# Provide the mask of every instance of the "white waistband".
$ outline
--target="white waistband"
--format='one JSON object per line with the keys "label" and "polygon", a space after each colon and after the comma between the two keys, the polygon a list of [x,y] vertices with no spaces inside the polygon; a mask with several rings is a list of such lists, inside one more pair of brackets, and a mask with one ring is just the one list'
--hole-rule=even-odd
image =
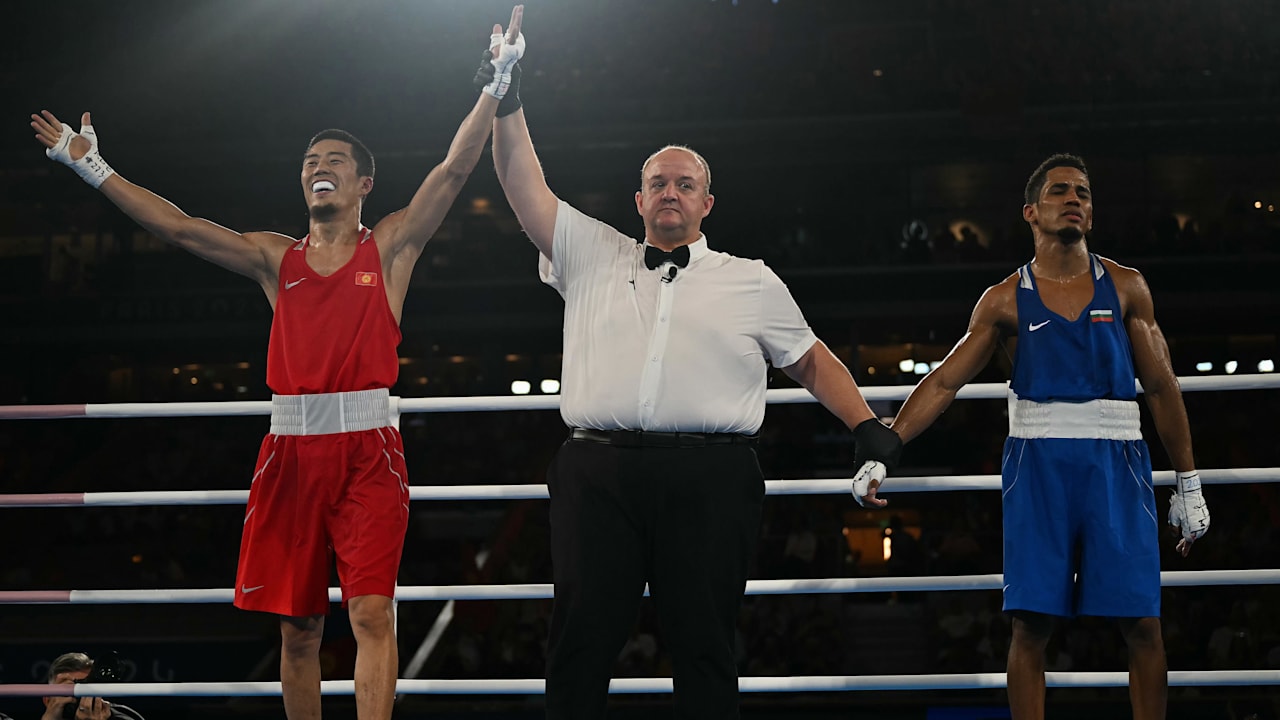
{"label": "white waistband", "polygon": [[392,423],[388,388],[361,391],[298,395],[272,395],[271,433],[277,435],[318,435],[361,431],[390,426]]}
{"label": "white waistband", "polygon": [[1142,440],[1139,408],[1135,401],[1100,399],[1080,403],[1060,402],[1042,403],[1019,398],[1010,392],[1009,405],[1010,437],[1032,439],[1051,438],[1124,440]]}

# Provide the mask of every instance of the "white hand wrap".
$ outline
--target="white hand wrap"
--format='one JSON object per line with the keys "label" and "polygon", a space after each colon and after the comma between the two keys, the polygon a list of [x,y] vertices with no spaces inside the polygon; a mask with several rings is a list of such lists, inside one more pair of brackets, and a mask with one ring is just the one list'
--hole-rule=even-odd
{"label": "white hand wrap", "polygon": [[76,172],[83,180],[96,189],[115,172],[99,155],[96,133],[91,125],[82,125],[79,135],[85,137],[90,143],[90,150],[78,160],[71,160],[69,145],[77,134],[64,122],[57,144],[53,148],[46,148],[46,155],[50,158],[66,165]]}
{"label": "white hand wrap", "polygon": [[869,492],[873,481],[878,482],[878,487],[882,487],[888,470],[883,462],[868,460],[861,466],[852,483],[852,494],[860,506],[866,507],[863,499]]}
{"label": "white hand wrap", "polygon": [[1170,524],[1180,529],[1182,538],[1189,543],[1197,540],[1205,534],[1210,524],[1210,515],[1201,490],[1201,482],[1197,472],[1176,473],[1177,487],[1170,499],[1170,506],[1168,518]]}
{"label": "white hand wrap", "polygon": [[491,48],[496,48],[498,55],[490,60],[494,68],[494,80],[483,88],[483,91],[498,99],[503,99],[511,83],[511,69],[522,57],[525,50],[525,40],[521,32],[514,44],[507,43],[504,35],[498,34],[491,35]]}

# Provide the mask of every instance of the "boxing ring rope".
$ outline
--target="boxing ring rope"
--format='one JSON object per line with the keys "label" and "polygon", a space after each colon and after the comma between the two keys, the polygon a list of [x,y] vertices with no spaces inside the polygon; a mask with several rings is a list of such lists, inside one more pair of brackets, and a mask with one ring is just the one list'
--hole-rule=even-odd
{"label": "boxing ring rope", "polygon": [[[998,574],[952,576],[749,580],[746,585],[745,595],[822,594],[980,590],[1000,590],[1003,586],[1003,576]],[[0,605],[11,604],[192,604],[233,602],[234,589],[206,589],[61,590],[0,591]],[[396,586],[396,601],[553,599],[553,585],[548,583],[495,585]],[[1280,569],[1246,569],[1239,570],[1166,571],[1161,573],[1161,587],[1170,587],[1280,584]],[[328,588],[330,602],[341,602],[340,588]]]}
{"label": "boxing ring rope", "polygon": [[[755,693],[780,692],[807,692],[989,689],[1006,687],[1006,673],[976,673],[971,674],[739,677],[739,691]],[[280,696],[279,682],[179,682],[175,683],[83,683],[58,685],[30,684],[0,685],[0,696],[154,697],[235,696]],[[520,695],[544,694],[546,684],[540,679],[516,679],[416,680],[398,679],[396,694],[497,694]],[[1280,684],[1280,670],[1250,671],[1169,671],[1168,686],[1243,686]],[[1123,687],[1128,685],[1128,674],[1124,672],[1047,672],[1046,687]],[[641,694],[672,693],[673,683],[670,678],[613,678],[609,687],[610,694]],[[326,695],[354,695],[354,680],[321,681],[321,694]]]}
{"label": "boxing ring rope", "polygon": [[[220,491],[140,491],[30,494],[0,494],[0,507],[143,506],[172,505],[221,505],[246,504],[249,490],[224,490]],[[506,484],[502,485],[414,486],[410,488],[410,500],[470,500],[545,499],[549,497],[546,484]],[[886,491],[894,493],[1001,489],[1001,480],[999,475],[972,475],[968,476],[914,476],[892,477],[886,485]],[[794,479],[766,481],[766,495],[802,495],[845,494],[850,492],[852,479]],[[1199,470],[1202,482],[1207,485],[1280,482],[1280,467],[1267,468],[1221,469]],[[1152,474],[1156,486],[1171,486],[1175,485],[1175,472],[1157,471]]]}
{"label": "boxing ring rope", "polygon": [[[32,419],[178,417],[270,415],[270,401],[220,401],[215,402],[130,403],[35,405],[0,405],[0,420]],[[558,409],[559,395],[419,398],[392,398],[392,410],[400,413],[433,412],[462,412]],[[1260,373],[1225,376],[1203,376],[1178,378],[1183,392],[1235,390],[1280,389],[1280,374]],[[974,383],[961,388],[956,399],[1005,399],[1008,391],[1008,383]],[[766,401],[771,404],[811,403],[816,401],[803,387],[767,390]],[[860,388],[867,401],[904,400],[914,386],[875,386]]]}
{"label": "boxing ring rope", "polygon": [[[855,676],[741,677],[738,685],[741,692],[829,692],[836,691],[1004,688],[1007,675],[1000,673]],[[82,417],[113,418],[269,415],[269,401],[231,402],[89,404],[0,406],[0,420],[73,418]],[[747,595],[916,591],[999,590],[1001,574],[962,576],[756,580],[747,582]],[[52,684],[0,684],[0,696],[280,696],[279,682]],[[0,507],[35,507],[244,504],[249,491],[96,492],[0,495]],[[103,604],[224,603],[232,601],[232,589],[0,591],[0,604]],[[397,588],[397,601],[449,600],[551,599],[551,584],[408,586]],[[557,409],[559,396],[542,396],[391,399],[396,413]],[[544,680],[397,680],[397,694],[542,694]],[[422,486],[411,488],[411,500],[479,500],[547,498],[545,484],[476,486]],[[1162,571],[1161,586],[1280,584],[1280,570]],[[996,475],[893,477],[888,486],[894,493],[1000,489],[1000,477]],[[1169,686],[1280,685],[1280,671],[1170,671]],[[1280,374],[1179,378],[1183,391],[1280,389]],[[1128,685],[1128,672],[1050,672],[1045,674],[1047,687],[1120,687]],[[850,479],[767,480],[768,495],[849,493]],[[1280,482],[1280,468],[1200,470],[1205,484]],[[671,693],[671,678],[613,678],[609,693]],[[1008,391],[1005,382],[968,385],[957,394],[957,399],[1004,399]],[[862,388],[867,401],[904,400],[913,386],[883,386]],[[770,404],[816,402],[804,389],[774,389],[766,394]],[[325,695],[354,695],[354,681],[323,681],[320,690]],[[1156,485],[1173,485],[1172,471],[1154,473]],[[330,600],[340,601],[340,590],[330,587]]]}

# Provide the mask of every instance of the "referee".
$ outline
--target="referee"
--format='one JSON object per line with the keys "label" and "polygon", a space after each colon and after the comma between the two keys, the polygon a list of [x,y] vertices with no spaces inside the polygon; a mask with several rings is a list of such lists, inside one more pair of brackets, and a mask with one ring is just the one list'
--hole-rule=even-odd
{"label": "referee", "polygon": [[712,250],[699,227],[714,205],[708,162],[690,148],[668,145],[645,161],[635,201],[646,232],[641,242],[561,202],[546,185],[521,108],[505,114],[500,107],[493,142],[497,175],[523,228],[541,252],[540,274],[565,300],[561,414],[571,433],[548,470],[555,598],[549,636],[546,697],[548,719],[604,718],[611,669],[634,623],[646,582],[654,600],[664,641],[672,651],[676,718],[739,718],[734,644],[737,616],[757,538],[765,486],[752,443],[764,417],[768,365],[782,368],[855,432],[858,460],[880,460],[891,466],[901,446],[898,436],[877,421],[847,369],[812,332],[785,285],[764,263]]}

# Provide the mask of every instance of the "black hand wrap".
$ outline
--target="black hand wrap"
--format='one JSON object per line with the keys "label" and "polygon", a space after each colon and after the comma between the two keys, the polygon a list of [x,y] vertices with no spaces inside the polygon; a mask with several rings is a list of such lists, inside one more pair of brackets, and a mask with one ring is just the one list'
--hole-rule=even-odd
{"label": "black hand wrap", "polygon": [[[499,103],[496,113],[496,117],[504,117],[513,113],[521,107],[521,101],[519,95],[520,82],[522,71],[518,61],[511,69],[511,81],[506,93]],[[491,61],[492,55],[488,49],[482,52],[482,62],[473,80],[473,84],[478,91],[482,91],[488,85],[494,81],[495,70]]]}
{"label": "black hand wrap", "polygon": [[490,50],[483,50],[481,64],[473,80],[473,84],[477,91],[482,91],[484,87],[493,81],[495,74],[495,69],[492,64],[492,54]]}
{"label": "black hand wrap", "polygon": [[854,428],[853,433],[856,445],[854,466],[859,468],[867,461],[878,461],[883,463],[889,471],[893,471],[897,466],[902,450],[903,444],[898,434],[875,418],[871,418],[862,422]]}

